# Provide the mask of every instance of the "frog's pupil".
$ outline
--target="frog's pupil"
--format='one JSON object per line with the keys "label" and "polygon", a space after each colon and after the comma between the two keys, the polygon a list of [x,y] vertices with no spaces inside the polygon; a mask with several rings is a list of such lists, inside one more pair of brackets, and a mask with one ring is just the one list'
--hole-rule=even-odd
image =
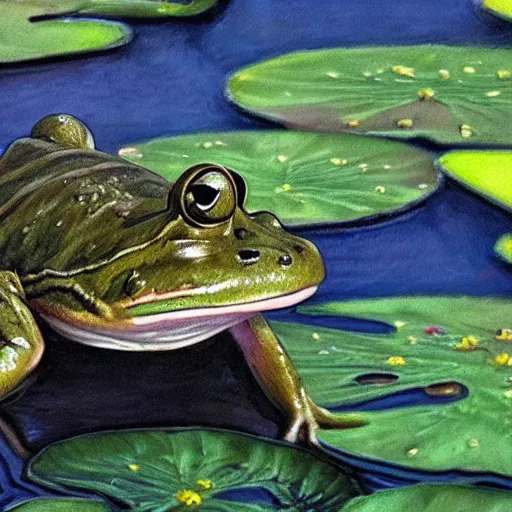
{"label": "frog's pupil", "polygon": [[190,192],[191,193],[195,203],[200,209],[204,211],[208,210],[212,208],[216,202],[220,194],[220,191],[208,185],[201,184],[197,184],[192,186]]}

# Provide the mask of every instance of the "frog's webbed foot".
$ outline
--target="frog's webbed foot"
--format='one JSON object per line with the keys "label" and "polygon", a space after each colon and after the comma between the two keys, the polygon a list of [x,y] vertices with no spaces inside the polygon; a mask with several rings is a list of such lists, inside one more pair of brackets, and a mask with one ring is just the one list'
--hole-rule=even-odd
{"label": "frog's webbed foot", "polygon": [[44,350],[44,344],[36,323],[25,301],[25,295],[17,275],[9,271],[0,271],[0,400],[11,393],[32,371],[37,365],[40,360]]}
{"label": "frog's webbed foot", "polygon": [[319,428],[326,429],[340,429],[357,428],[369,424],[361,415],[355,414],[336,414],[316,405],[307,395],[303,387],[300,392],[300,402],[301,406],[297,409],[295,414],[290,418],[284,440],[291,442],[306,442],[312,445],[319,444],[315,433]]}

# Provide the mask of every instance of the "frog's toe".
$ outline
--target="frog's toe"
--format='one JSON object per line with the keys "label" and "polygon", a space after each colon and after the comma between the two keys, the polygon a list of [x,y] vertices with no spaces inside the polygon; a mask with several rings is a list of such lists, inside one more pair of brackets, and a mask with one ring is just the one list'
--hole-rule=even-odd
{"label": "frog's toe", "polygon": [[94,139],[89,129],[79,119],[67,114],[57,114],[48,116],[38,121],[32,130],[31,135],[34,138],[39,138],[48,140],[55,143],[80,149],[95,149],[95,144]]}
{"label": "frog's toe", "polygon": [[0,399],[4,398],[17,388],[22,381],[32,372],[39,362],[44,350],[44,343],[36,323],[24,300],[24,293],[17,277],[13,272],[1,271],[0,276]]}

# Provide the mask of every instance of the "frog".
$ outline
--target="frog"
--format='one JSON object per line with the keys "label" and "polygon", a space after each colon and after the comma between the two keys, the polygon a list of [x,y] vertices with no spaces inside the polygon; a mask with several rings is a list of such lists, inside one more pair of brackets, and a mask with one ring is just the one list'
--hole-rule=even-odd
{"label": "frog", "polygon": [[12,141],[0,159],[0,400],[14,393],[35,370],[44,352],[42,324],[71,341],[109,350],[142,351],[168,351],[199,343],[227,330],[238,345],[254,377],[269,398],[284,414],[283,440],[316,444],[318,428],[356,428],[367,423],[361,415],[333,413],[313,402],[289,356],[262,312],[294,306],[312,296],[326,277],[321,254],[312,242],[289,233],[275,215],[267,211],[249,212],[244,208],[248,187],[240,174],[217,163],[202,163],[186,168],[175,182],[120,157],[97,150],[92,133],[84,123],[68,113],[45,116],[35,124],[29,136]]}

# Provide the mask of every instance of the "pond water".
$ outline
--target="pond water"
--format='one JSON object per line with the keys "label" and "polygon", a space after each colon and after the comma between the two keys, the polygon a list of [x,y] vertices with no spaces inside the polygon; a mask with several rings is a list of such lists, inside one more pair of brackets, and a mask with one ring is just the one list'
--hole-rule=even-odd
{"label": "pond water", "polygon": [[[476,44],[503,46],[512,45],[512,30],[506,24],[477,15],[470,0],[325,0],[316,3],[305,0],[222,0],[216,10],[195,20],[173,20],[152,23],[130,22],[135,32],[135,41],[121,49],[95,56],[0,68],[0,148],[16,138],[28,134],[35,121],[50,113],[68,112],[83,120],[94,132],[99,148],[110,153],[129,143],[158,136],[220,130],[279,128],[273,124],[244,115],[227,102],[223,93],[226,77],[243,65],[295,50],[358,45],[393,45],[423,43]],[[156,361],[153,355],[108,354],[53,338],[40,368],[36,386],[28,386],[21,396],[0,405],[0,409],[17,427],[23,440],[34,449],[54,440],[90,430],[141,425],[133,418],[144,417],[144,426],[191,423],[231,427],[276,437],[281,415],[254,386],[238,352],[231,342],[220,339]],[[468,192],[448,179],[430,199],[401,216],[361,227],[344,227],[299,231],[317,244],[326,261],[328,278],[312,302],[408,294],[460,294],[512,296],[511,270],[493,256],[493,244],[498,236],[511,229],[512,216]],[[21,479],[21,463],[5,443],[0,448],[1,509],[23,498],[45,493]],[[393,477],[378,477],[379,469],[367,467],[376,475],[367,479],[371,487],[393,485]],[[175,405],[190,395],[199,403],[195,413]],[[188,380],[183,383],[183,365],[190,369]],[[408,478],[397,473],[397,482]],[[199,366],[198,359],[211,361]]]}

